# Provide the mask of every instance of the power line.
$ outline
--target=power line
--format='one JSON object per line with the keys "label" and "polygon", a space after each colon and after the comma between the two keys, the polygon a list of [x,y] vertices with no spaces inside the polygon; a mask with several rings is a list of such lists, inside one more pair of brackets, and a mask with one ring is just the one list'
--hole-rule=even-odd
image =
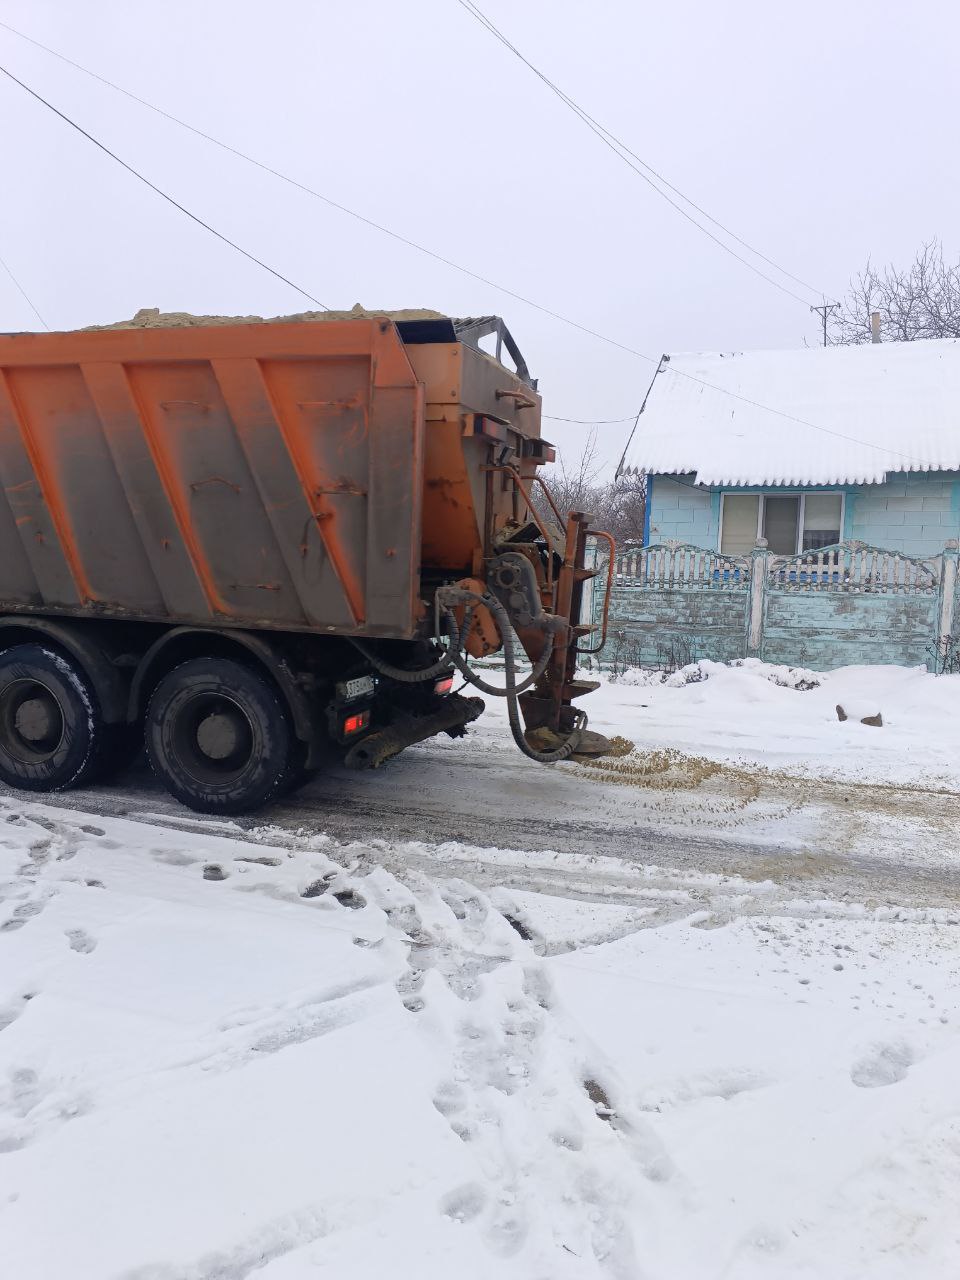
{"label": "power line", "polygon": [[646,390],[643,398],[634,418],[633,426],[626,442],[615,472],[615,479],[619,479],[624,470],[624,464],[638,426],[640,419],[643,414],[657,378],[661,373],[668,358],[664,353],[659,361]]}
{"label": "power line", "polygon": [[554,421],[579,425],[611,425],[634,421],[636,415],[632,414],[620,418],[610,419],[588,418],[590,419],[579,419],[549,414],[541,414],[542,418]]}
{"label": "power line", "polygon": [[[25,39],[87,74],[93,78],[225,151],[268,173],[291,186],[391,238],[463,274],[585,334],[627,353],[655,364],[657,360],[630,346],[578,322],[452,260],[316,190],[179,118],[133,93],[85,68],[35,40],[24,36]],[[1,21],[0,26],[17,35],[22,34]],[[64,116],[65,120],[80,131],[85,132]],[[4,73],[15,79],[8,71]]]}
{"label": "power line", "polygon": [[125,161],[94,136],[2,65],[0,71],[32,97],[46,107],[72,128],[86,138],[109,157],[179,211],[220,240],[324,310],[331,309],[307,291],[220,232],[184,206]]}
{"label": "power line", "polygon": [[[120,93],[211,143],[335,209],[411,248],[521,303],[578,331],[659,368],[662,358],[657,358],[577,321],[478,273],[385,226],[228,144],[210,135],[133,93],[110,81],[31,38],[23,35],[24,39]],[[830,429],[744,396],[680,370],[669,369],[677,376],[785,420],[861,446],[898,456],[919,466],[926,465],[922,460]],[[50,108],[104,150],[108,150],[55,108]],[[178,208],[183,208],[146,180],[141,179]],[[22,34],[0,20],[0,26],[18,36]],[[0,70],[13,79],[12,74],[0,65]],[[35,97],[40,96],[17,81]],[[197,221],[187,210],[181,210]],[[308,294],[304,294],[312,301],[317,301]],[[125,162],[117,160],[127,169]]]}
{"label": "power line", "polygon": [[6,273],[45,329],[49,331],[50,327],[45,320],[43,316],[19,281],[6,261],[0,256],[0,265]]}
{"label": "power line", "polygon": [[671,183],[591,115],[525,56],[485,14],[470,0],[456,0],[460,5],[522,62],[612,150],[623,162],[672,207],[723,250],[774,287],[806,306],[807,301],[744,258],[702,224],[658,186],[658,181],[731,238],[786,277],[815,295],[826,298],[826,294],[789,272],[715,218]]}
{"label": "power line", "polygon": [[0,26],[150,110],[225,151],[381,233],[476,281],[496,290],[546,315],[627,353],[654,363],[653,358],[617,340],[592,329],[450,259],[322,193],[260,160],[209,134],[43,44],[0,21]]}
{"label": "power line", "polygon": [[[404,244],[480,282],[497,289],[529,305],[538,306],[530,300],[472,271],[386,227],[280,171],[268,164],[211,135],[118,84],[95,72],[47,45],[29,36],[5,22],[0,21],[0,27],[86,75],[199,137],[307,194],[352,217]],[[806,301],[769,278],[714,236],[704,228],[700,228],[707,235],[751,270],[770,282],[777,288],[806,305]],[[519,57],[559,96],[566,101],[567,97],[564,93],[526,60],[487,19],[483,18],[484,23]],[[580,114],[594,131],[605,132],[601,126],[581,108],[570,100],[569,105]],[[615,145],[620,146],[642,165],[645,163],[618,140],[614,139]],[[639,173],[640,177],[662,195],[658,188],[643,173]],[[684,210],[676,206],[682,215],[699,227],[698,223]],[[822,296],[821,292],[800,281],[796,281],[813,293]],[[603,141],[615,151],[613,144],[604,138]],[[550,312],[545,308],[537,308],[556,317],[555,313]],[[733,234],[716,222],[728,234]],[[700,209],[691,201],[687,201],[695,208]],[[762,257],[758,250],[750,250]],[[580,326],[584,332],[592,332]],[[626,161],[633,170],[635,166]],[[683,199],[688,199],[678,192]]]}
{"label": "power line", "polygon": [[828,320],[832,312],[839,310],[839,302],[825,302],[822,305],[810,307],[810,312],[818,314],[821,318],[822,325],[823,343],[824,348],[828,345]]}

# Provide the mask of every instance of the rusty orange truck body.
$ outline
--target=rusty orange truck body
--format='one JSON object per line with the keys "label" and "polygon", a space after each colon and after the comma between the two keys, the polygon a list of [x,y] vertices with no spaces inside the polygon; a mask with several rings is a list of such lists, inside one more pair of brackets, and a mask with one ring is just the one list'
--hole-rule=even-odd
{"label": "rusty orange truck body", "polygon": [[557,758],[583,727],[571,701],[586,689],[574,677],[585,566],[586,520],[532,502],[538,468],[553,455],[540,437],[540,399],[524,368],[514,373],[476,344],[487,330],[514,347],[498,322],[457,322],[441,317],[405,321],[374,315],[354,319],[152,327],[0,336],[0,778],[35,790],[76,784],[107,768],[117,746],[143,727],[151,762],[176,796],[199,810],[237,812],[271,799],[330,757],[368,768],[437,731],[458,735],[483,704],[449,693],[451,675],[516,635],[539,671],[529,690],[512,694],[531,729],[551,740],[536,758]]}

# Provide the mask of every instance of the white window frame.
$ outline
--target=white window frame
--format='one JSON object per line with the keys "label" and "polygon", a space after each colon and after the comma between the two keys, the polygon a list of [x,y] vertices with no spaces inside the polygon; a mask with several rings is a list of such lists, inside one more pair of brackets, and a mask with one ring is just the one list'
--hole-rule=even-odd
{"label": "white window frame", "polygon": [[[812,495],[833,495],[838,493],[841,499],[839,540],[842,541],[845,525],[846,503],[846,491],[833,489],[815,490],[789,490],[771,489],[749,493],[742,490],[721,491],[721,496],[718,538],[718,552],[722,547],[725,500],[727,496],[737,496],[756,497],[762,500],[770,496],[799,496],[800,500],[796,544],[794,554],[802,554],[802,543],[805,524],[805,498],[808,493]],[[758,514],[756,538],[758,542],[763,535],[764,501],[758,501]]]}

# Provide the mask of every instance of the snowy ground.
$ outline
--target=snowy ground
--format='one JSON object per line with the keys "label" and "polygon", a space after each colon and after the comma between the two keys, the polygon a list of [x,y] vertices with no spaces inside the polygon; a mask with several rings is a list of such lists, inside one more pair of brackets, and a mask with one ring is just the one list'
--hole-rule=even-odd
{"label": "snowy ground", "polygon": [[[960,788],[960,676],[935,677],[920,668],[861,666],[825,673],[773,666],[749,658],[737,667],[703,661],[665,678],[658,673],[632,671],[594,694],[589,704],[591,725],[605,732],[622,732],[628,725],[638,746],[670,748],[723,760],[755,762],[770,770],[783,768],[817,777]],[[879,711],[883,717],[882,730],[859,722]],[[837,705],[848,711],[847,722],[838,721]]]}
{"label": "snowy ground", "polygon": [[[960,880],[958,876],[960,679],[894,669],[848,670],[805,692],[775,684],[782,671],[710,668],[700,684],[608,684],[589,701],[593,726],[630,737],[641,750],[601,768],[572,764],[545,771],[516,755],[496,706],[467,743],[427,743],[373,778],[327,777],[258,822],[219,824],[179,810],[136,769],[117,787],[36,801],[0,794],[0,1258],[16,1280],[362,1280],[385,1277],[533,1280],[785,1280],[789,1277],[936,1280],[960,1272]],[[883,712],[882,729],[836,720],[836,702]]]}

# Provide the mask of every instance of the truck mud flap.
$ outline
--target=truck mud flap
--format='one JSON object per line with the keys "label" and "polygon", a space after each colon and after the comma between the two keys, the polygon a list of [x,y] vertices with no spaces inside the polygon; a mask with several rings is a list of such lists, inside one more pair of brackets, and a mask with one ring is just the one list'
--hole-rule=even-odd
{"label": "truck mud flap", "polygon": [[369,734],[347,752],[344,763],[350,769],[370,769],[378,767],[407,747],[443,732],[455,737],[460,735],[465,725],[477,719],[486,707],[482,698],[466,698],[453,694],[446,697],[435,712],[422,716],[403,715],[387,727]]}

